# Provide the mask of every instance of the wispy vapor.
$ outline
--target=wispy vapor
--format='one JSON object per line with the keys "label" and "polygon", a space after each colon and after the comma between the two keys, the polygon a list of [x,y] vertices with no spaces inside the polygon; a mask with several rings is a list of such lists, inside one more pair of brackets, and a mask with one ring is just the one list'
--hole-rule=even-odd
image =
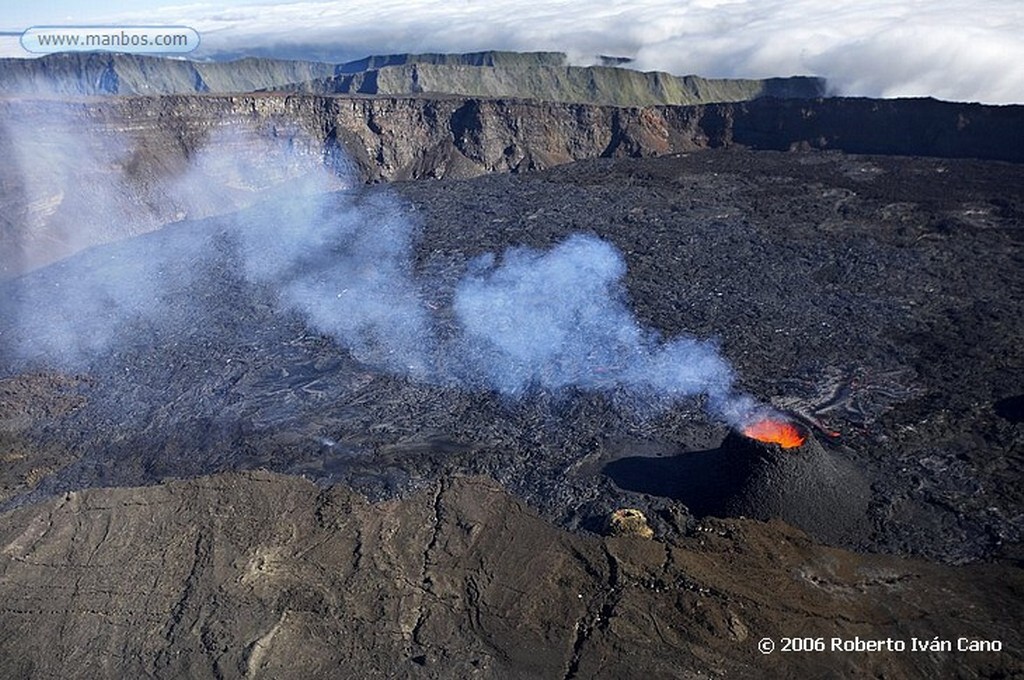
{"label": "wispy vapor", "polygon": [[[226,311],[207,302],[218,293],[198,283],[212,271],[229,271],[272,294],[282,310],[295,313],[364,365],[411,379],[469,390],[489,390],[513,398],[536,392],[557,393],[566,390],[615,391],[651,407],[702,395],[715,413],[735,423],[748,417],[759,407],[733,391],[734,374],[714,342],[685,336],[667,338],[636,320],[625,291],[626,264],[619,250],[594,235],[576,234],[544,250],[514,247],[466,262],[458,281],[445,284],[414,267],[414,248],[420,230],[410,210],[386,189],[331,191],[353,185],[346,165],[296,132],[236,129],[215,133],[164,188],[166,197],[189,215],[222,214],[218,220],[188,224],[161,239],[138,238],[75,259],[67,270],[59,264],[13,281],[0,305],[2,354],[35,365],[85,368],[131,345],[177,341],[192,331],[201,310],[219,316]],[[67,153],[107,156],[120,147],[119,139],[78,132],[69,124],[61,143],[45,160],[70,164]],[[27,138],[19,164],[27,187],[47,187],[44,177],[33,171],[45,140]],[[98,200],[109,206],[129,205],[134,189],[127,177],[112,175]],[[214,249],[220,229],[231,246],[226,261],[192,267]],[[104,210],[79,223],[83,235],[104,225]],[[428,304],[438,293],[452,305]],[[265,200],[251,206],[253,193]]]}
{"label": "wispy vapor", "polygon": [[704,394],[720,399],[728,396],[734,375],[714,344],[683,337],[664,342],[655,331],[641,326],[628,306],[623,287],[626,265],[620,253],[609,243],[592,236],[576,234],[546,252],[517,247],[506,251],[499,266],[491,254],[478,259],[455,291],[454,308],[463,332],[457,356],[470,367],[472,376],[505,394],[520,394],[532,388],[556,390],[567,387],[590,389],[623,388],[629,392],[675,398]]}

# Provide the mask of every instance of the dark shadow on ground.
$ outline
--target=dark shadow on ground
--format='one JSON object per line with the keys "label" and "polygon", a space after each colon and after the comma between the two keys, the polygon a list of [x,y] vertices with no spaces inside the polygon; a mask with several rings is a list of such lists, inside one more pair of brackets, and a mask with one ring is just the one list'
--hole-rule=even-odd
{"label": "dark shadow on ground", "polygon": [[724,502],[740,492],[750,475],[749,465],[741,461],[734,451],[718,448],[707,450],[688,452],[668,457],[649,457],[639,456],[618,459],[605,466],[603,471],[616,485],[625,490],[675,499],[684,503],[695,517],[700,518],[721,513],[724,508]]}
{"label": "dark shadow on ground", "polygon": [[1016,423],[1024,422],[1024,395],[1018,395],[998,400],[994,405],[996,414],[1005,419],[1011,422]]}

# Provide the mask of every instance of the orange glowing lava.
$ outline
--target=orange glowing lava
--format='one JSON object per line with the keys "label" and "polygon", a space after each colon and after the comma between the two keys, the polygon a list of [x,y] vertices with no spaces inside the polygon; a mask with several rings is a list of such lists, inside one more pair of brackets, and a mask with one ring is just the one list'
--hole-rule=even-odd
{"label": "orange glowing lava", "polygon": [[782,448],[793,448],[801,446],[806,441],[806,434],[798,426],[791,422],[766,418],[752,423],[746,426],[743,431],[744,436],[763,442],[779,444]]}

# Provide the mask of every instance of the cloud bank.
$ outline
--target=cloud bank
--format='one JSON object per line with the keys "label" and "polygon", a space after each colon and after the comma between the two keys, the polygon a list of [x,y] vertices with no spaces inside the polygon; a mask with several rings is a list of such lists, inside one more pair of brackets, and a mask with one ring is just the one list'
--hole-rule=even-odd
{"label": "cloud bank", "polygon": [[139,23],[185,24],[196,28],[204,38],[200,55],[261,53],[267,55],[344,60],[374,54],[404,52],[463,52],[493,49],[563,51],[582,64],[599,54],[634,57],[633,68],[715,77],[762,77],[804,74],[826,77],[834,90],[842,95],[884,97],[931,96],[943,99],[995,103],[1024,102],[1024,4],[1017,0],[981,0],[970,5],[950,0],[915,1],[861,0],[855,3],[834,3],[821,0],[609,0],[600,4],[585,0],[524,3],[513,0],[430,0],[412,3],[401,0],[350,0],[346,2],[238,3],[227,8],[201,2],[111,18]]}

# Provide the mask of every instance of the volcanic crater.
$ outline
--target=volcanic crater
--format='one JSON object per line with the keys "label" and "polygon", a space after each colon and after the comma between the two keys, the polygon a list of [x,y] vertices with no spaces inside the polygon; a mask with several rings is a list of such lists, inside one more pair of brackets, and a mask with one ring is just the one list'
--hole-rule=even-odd
{"label": "volcanic crater", "polygon": [[[532,389],[517,397],[397,375],[361,361],[285,307],[272,287],[249,282],[240,271],[237,230],[247,214],[172,224],[158,231],[90,249],[2,285],[3,314],[69,315],[66,290],[105,277],[139,257],[156,264],[148,274],[161,314],[128,321],[99,353],[69,363],[22,356],[12,348],[31,343],[31,326],[10,327],[2,348],[5,437],[22,453],[2,470],[4,510],[87,487],[143,485],[225,471],[262,469],[304,476],[324,486],[343,482],[374,500],[402,496],[457,474],[488,475],[561,527],[599,531],[611,510],[640,508],[660,536],[689,532],[706,516],[781,517],[822,542],[858,550],[917,555],[941,561],[1020,560],[1023,503],[1016,479],[1024,451],[1016,405],[1024,379],[1020,342],[1024,321],[1021,247],[1024,173],[1020,165],[988,161],[728,149],[645,159],[596,159],[532,173],[354,188],[336,197],[390,195],[419,227],[413,243],[415,273],[433,283],[431,306],[444,319],[455,287],[475,257],[520,245],[545,250],[579,232],[613,243],[625,258],[627,302],[640,321],[669,339],[681,334],[713,339],[738,376],[738,388],[791,419],[793,431],[767,432],[763,422],[742,435],[708,414],[702,397],[645,404],[619,389]],[[82,319],[82,328],[101,334],[105,319]],[[28,402],[53,405],[42,414],[18,409]]]}

